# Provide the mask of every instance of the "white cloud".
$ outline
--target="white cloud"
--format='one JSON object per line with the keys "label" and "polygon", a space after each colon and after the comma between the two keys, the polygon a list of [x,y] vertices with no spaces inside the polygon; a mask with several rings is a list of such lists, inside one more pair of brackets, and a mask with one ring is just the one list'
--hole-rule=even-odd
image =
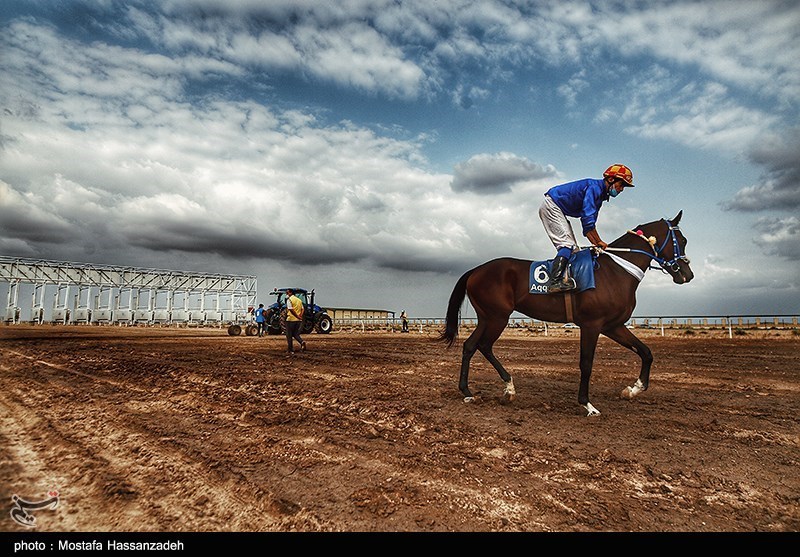
{"label": "white cloud", "polygon": [[707,83],[701,86],[694,84],[687,85],[677,90],[672,89],[673,81],[657,72],[654,79],[644,76],[642,88],[635,80],[632,101],[623,115],[625,121],[631,122],[626,128],[629,132],[649,138],[660,138],[695,147],[735,153],[744,152],[769,128],[778,124],[781,120],[775,115],[743,106],[729,97],[727,88],[717,83]]}
{"label": "white cloud", "polygon": [[616,4],[599,4],[599,14],[593,17],[593,21],[604,41],[615,42],[629,54],[650,53],[663,62],[695,67],[711,79],[746,89],[754,93],[792,103],[800,94],[800,46],[796,32],[800,25],[800,14],[795,3],[778,0],[758,2],[743,0],[713,0],[704,2],[650,2],[642,10],[619,10]]}
{"label": "white cloud", "polygon": [[574,107],[579,93],[589,87],[589,83],[585,78],[585,72],[581,71],[570,78],[568,82],[558,87],[557,91],[565,100],[565,105],[569,108]]}
{"label": "white cloud", "polygon": [[372,28],[358,23],[350,23],[334,30],[321,30],[316,27],[309,26],[296,28],[294,35],[303,54],[306,67],[313,73],[325,79],[367,91],[380,91],[406,98],[415,98],[419,92],[424,76],[422,71],[415,63],[403,59],[403,54],[400,49],[392,46]]}
{"label": "white cloud", "polygon": [[[208,14],[201,21],[190,8],[186,13],[180,10],[180,3],[174,2],[166,8],[170,17],[131,10],[131,21],[156,44],[170,49],[195,51],[212,60],[221,58],[220,70],[229,70],[233,65],[274,70],[296,69],[322,80],[371,93],[384,93],[391,97],[414,98],[419,94],[424,83],[425,75],[415,62],[406,58],[403,51],[359,16],[359,11],[371,17],[373,7],[366,3],[351,3],[354,12],[347,13],[342,5],[338,11],[322,4],[274,3],[263,5],[256,3],[225,5],[217,3],[206,7],[203,3],[186,3],[195,8],[211,8],[210,14],[218,13],[218,18]],[[251,17],[258,18],[263,28],[253,29]],[[290,15],[298,16],[295,23],[286,25]]]}

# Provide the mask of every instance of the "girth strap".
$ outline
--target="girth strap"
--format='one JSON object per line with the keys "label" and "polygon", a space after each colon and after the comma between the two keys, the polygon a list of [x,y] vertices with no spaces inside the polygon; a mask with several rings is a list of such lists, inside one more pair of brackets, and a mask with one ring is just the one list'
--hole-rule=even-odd
{"label": "girth strap", "polygon": [[565,302],[567,322],[573,322],[573,300],[571,292],[565,292]]}

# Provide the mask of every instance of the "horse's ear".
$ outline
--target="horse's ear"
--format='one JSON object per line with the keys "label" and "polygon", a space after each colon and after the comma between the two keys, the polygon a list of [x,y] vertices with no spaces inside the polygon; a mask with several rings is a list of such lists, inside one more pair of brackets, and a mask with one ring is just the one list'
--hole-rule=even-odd
{"label": "horse's ear", "polygon": [[679,222],[682,216],[682,209],[672,221],[671,221],[673,225],[678,225]]}

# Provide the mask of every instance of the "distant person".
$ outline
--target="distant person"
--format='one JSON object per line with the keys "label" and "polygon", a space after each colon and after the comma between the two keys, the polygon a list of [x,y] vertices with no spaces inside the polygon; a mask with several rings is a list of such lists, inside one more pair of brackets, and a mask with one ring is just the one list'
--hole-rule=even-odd
{"label": "distant person", "polygon": [[596,229],[596,223],[599,211],[603,202],[617,196],[626,187],[634,187],[632,172],[628,167],[620,164],[613,164],[605,170],[602,180],[589,178],[554,186],[545,193],[545,199],[538,211],[546,232],[558,253],[553,261],[550,279],[547,284],[549,292],[559,292],[574,289],[576,285],[575,280],[569,276],[568,261],[570,256],[578,247],[572,226],[567,217],[577,218],[581,220],[583,235],[594,245],[603,250],[609,246],[600,237]]}
{"label": "distant person", "polygon": [[258,336],[260,337],[266,334],[266,311],[263,304],[259,304],[259,307],[254,311],[255,319],[258,329]]}
{"label": "distant person", "polygon": [[407,333],[409,332],[408,323],[408,318],[406,313],[405,310],[402,310],[400,316],[402,327],[402,331],[403,333]]}
{"label": "distant person", "polygon": [[287,354],[294,354],[294,345],[293,340],[297,340],[300,345],[302,351],[306,351],[306,343],[299,334],[302,329],[304,309],[302,301],[298,297],[294,296],[294,292],[292,288],[287,288],[286,293],[287,297],[286,304],[287,311],[286,326],[286,335],[288,346]]}

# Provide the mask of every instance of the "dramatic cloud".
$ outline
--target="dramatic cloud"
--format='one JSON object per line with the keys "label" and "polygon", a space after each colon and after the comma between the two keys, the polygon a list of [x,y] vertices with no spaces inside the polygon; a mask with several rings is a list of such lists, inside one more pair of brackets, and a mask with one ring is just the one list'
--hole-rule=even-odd
{"label": "dramatic cloud", "polygon": [[[789,1],[534,2],[490,0],[346,0],[338,3],[303,0],[184,0],[113,2],[95,0],[54,3],[33,1],[7,2],[0,24],[0,252],[47,258],[204,269],[211,264],[249,270],[346,269],[343,291],[363,273],[376,283],[402,273],[407,284],[426,284],[497,256],[548,257],[553,251],[535,214],[543,190],[556,183],[583,176],[612,159],[635,160],[637,176],[653,185],[606,206],[600,221],[604,237],[613,238],[651,209],[672,165],[687,160],[709,173],[702,193],[683,183],[668,183],[675,205],[697,204],[687,211],[687,229],[698,213],[726,230],[708,230],[690,245],[703,266],[702,253],[721,252],[755,238],[762,250],[723,268],[708,260],[708,276],[741,266],[757,268],[760,255],[796,262],[797,222],[785,216],[742,222],[748,211],[796,211],[800,204],[800,133],[782,128],[796,125],[800,82],[800,9]],[[738,183],[737,164],[748,178]]]}
{"label": "dramatic cloud", "polygon": [[500,153],[493,155],[484,154],[473,156],[468,160],[456,165],[451,186],[454,192],[468,191],[484,195],[508,192],[516,184],[520,182],[555,177],[557,171],[551,166],[542,166],[510,153]]}
{"label": "dramatic cloud", "polygon": [[764,140],[752,149],[749,156],[753,162],[766,168],[766,172],[761,177],[760,183],[742,189],[728,202],[723,203],[723,207],[730,210],[745,211],[759,211],[770,210],[795,211],[800,208],[800,128],[795,128],[785,135],[779,136],[774,135]]}
{"label": "dramatic cloud", "polygon": [[755,226],[760,235],[753,241],[769,254],[776,255],[795,261],[800,261],[800,218],[792,216],[783,219],[765,217],[758,220]]}

